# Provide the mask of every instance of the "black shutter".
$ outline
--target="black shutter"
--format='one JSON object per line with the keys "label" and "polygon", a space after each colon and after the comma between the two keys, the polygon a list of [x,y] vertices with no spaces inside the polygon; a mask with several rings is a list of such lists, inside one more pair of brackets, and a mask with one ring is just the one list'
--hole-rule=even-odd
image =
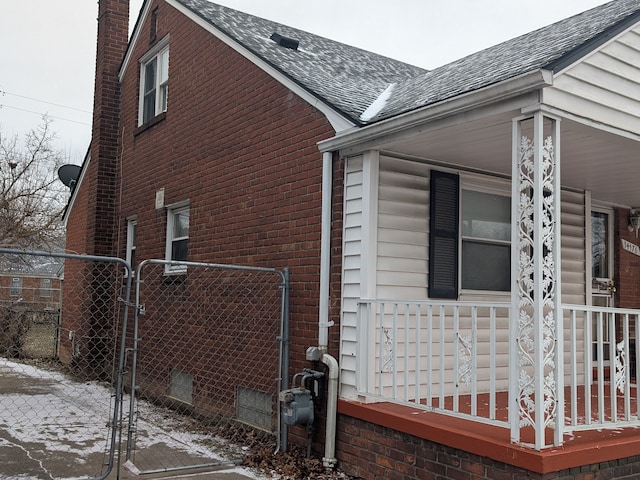
{"label": "black shutter", "polygon": [[459,179],[458,175],[431,170],[430,183],[430,227],[429,250],[429,298],[458,299],[458,244],[459,222]]}

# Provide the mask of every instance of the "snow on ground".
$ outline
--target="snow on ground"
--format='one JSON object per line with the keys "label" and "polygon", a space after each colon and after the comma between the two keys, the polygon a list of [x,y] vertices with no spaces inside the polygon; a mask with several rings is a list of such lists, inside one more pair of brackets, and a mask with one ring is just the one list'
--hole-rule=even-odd
{"label": "snow on ground", "polygon": [[[109,448],[114,396],[111,388],[97,382],[77,382],[60,373],[46,370],[0,358],[0,448],[18,448],[22,451],[32,448],[47,456],[68,455],[69,460],[79,466],[97,458],[103,461],[102,454]],[[144,454],[158,451],[164,459],[171,462],[170,455],[182,456],[196,463],[226,461],[219,452],[226,450],[219,448],[221,439],[212,440],[210,436],[191,432],[174,416],[148,403],[138,402],[136,406],[138,414],[134,461],[153,464],[156,460],[152,458],[145,459]],[[227,471],[238,473],[253,479],[262,478],[243,468],[235,468]],[[58,472],[47,471],[49,479],[73,478]],[[122,406],[125,419],[129,411],[129,397],[125,396]],[[19,474],[10,478],[35,479],[40,477]],[[26,452],[30,459],[35,459],[37,455]],[[128,432],[124,428],[122,435],[125,440]]]}

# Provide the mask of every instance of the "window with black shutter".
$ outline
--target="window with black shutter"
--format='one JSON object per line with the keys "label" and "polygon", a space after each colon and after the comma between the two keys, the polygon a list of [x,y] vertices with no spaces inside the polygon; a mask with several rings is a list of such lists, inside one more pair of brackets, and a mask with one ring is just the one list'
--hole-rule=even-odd
{"label": "window with black shutter", "polygon": [[494,185],[490,188],[477,183],[469,184],[461,184],[459,175],[432,170],[431,175],[430,206],[429,276],[428,282],[430,298],[457,299],[461,291],[482,291],[505,292],[510,290],[511,261],[511,221],[510,217],[511,201],[507,193]]}

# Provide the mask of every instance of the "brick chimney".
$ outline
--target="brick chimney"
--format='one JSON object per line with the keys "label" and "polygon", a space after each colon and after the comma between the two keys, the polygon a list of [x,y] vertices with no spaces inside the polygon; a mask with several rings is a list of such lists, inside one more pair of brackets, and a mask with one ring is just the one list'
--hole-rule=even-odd
{"label": "brick chimney", "polygon": [[[99,0],[99,7],[94,98],[92,136],[90,148],[90,161],[81,186],[86,202],[85,253],[98,256],[116,256],[118,198],[117,185],[119,163],[120,87],[118,72],[128,44],[129,0]],[[113,372],[116,346],[113,337],[113,331],[117,324],[117,303],[113,295],[117,288],[117,276],[101,262],[89,263],[89,268],[83,270],[84,277],[82,282],[85,286],[79,294],[83,308],[78,323],[78,328],[86,343],[78,354],[74,354],[72,360],[79,371],[83,371],[92,379],[109,379]]]}
{"label": "brick chimney", "polygon": [[92,134],[90,149],[90,166],[85,176],[88,199],[87,205],[88,213],[86,237],[86,254],[116,256],[115,244],[117,224],[117,176],[119,146],[120,96],[120,85],[118,79],[118,72],[128,44],[129,0],[99,0],[98,26]]}

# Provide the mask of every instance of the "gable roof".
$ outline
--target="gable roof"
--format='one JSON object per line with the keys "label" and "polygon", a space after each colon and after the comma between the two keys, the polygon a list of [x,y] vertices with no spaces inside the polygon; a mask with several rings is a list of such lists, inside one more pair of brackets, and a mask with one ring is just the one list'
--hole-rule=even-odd
{"label": "gable roof", "polygon": [[624,31],[640,20],[640,0],[616,0],[507,41],[468,56],[396,85],[389,100],[381,111],[371,121],[390,117],[476,90],[541,69],[557,73],[593,51],[616,35]]}
{"label": "gable roof", "polygon": [[[212,3],[208,0],[167,0],[170,4],[181,7],[232,42],[263,61],[310,95],[349,120],[354,125],[363,126],[523,76],[529,73],[543,70],[555,74],[592,52],[612,38],[640,21],[640,0],[616,0],[483,50],[430,71],[275,22]],[[298,42],[298,48],[288,48],[271,39],[274,33]],[[141,17],[152,1],[147,0],[141,9]],[[128,62],[125,55],[124,68]]]}
{"label": "gable roof", "polygon": [[[379,96],[389,84],[424,74],[427,70],[387,57],[341,43],[279,23],[257,17],[203,0],[176,0],[221,32],[287,76],[297,84],[350,119],[356,124],[362,124],[360,116]],[[270,38],[274,33],[299,41],[298,49],[286,48]]]}

